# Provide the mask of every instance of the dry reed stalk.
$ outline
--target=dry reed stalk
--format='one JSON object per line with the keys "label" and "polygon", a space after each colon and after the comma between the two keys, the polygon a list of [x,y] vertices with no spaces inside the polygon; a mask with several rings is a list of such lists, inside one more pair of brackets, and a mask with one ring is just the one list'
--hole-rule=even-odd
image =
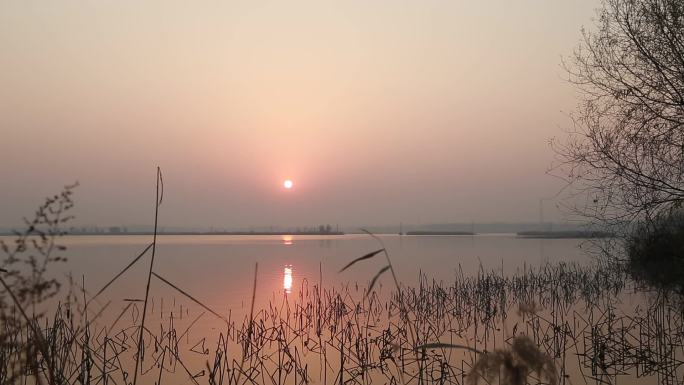
{"label": "dry reed stalk", "polygon": [[149,294],[151,279],[153,273],[153,269],[156,251],[159,206],[161,205],[163,197],[163,183],[161,169],[157,166],[156,181],[155,206],[154,229],[150,265],[147,279],[144,303],[143,307],[142,318],[139,335],[136,356],[136,361],[134,375],[133,385],[137,385],[138,371],[140,362],[143,358],[144,352],[143,339]]}

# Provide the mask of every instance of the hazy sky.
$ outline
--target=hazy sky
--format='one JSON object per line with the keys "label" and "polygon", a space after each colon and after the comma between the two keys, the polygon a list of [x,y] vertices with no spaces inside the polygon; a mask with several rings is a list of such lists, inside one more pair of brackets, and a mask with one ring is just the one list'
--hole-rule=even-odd
{"label": "hazy sky", "polygon": [[[309,1],[52,1],[0,0],[0,225],[18,224],[45,196],[78,179],[81,184],[76,193],[78,224],[150,224],[153,218],[155,166],[162,166],[166,188],[160,219],[163,225],[240,227],[267,224],[369,224],[489,221],[537,221],[539,199],[556,194],[560,182],[544,174],[554,157],[547,141],[569,127],[567,113],[573,110],[575,94],[559,64],[579,42],[581,26],[590,27],[598,0],[477,1],[473,0]],[[290,177],[295,189],[285,192],[281,182]],[[547,201],[546,217],[560,218]]]}

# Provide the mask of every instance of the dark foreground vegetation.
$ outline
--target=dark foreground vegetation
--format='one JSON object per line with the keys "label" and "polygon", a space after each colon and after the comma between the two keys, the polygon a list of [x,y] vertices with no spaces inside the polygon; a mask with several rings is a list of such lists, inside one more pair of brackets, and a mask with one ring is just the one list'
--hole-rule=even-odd
{"label": "dark foreground vegetation", "polygon": [[680,211],[675,211],[658,219],[639,225],[627,240],[627,250],[630,271],[634,279],[647,282],[652,285],[684,293],[684,214]]}
{"label": "dark foreground vegetation", "polygon": [[[1,384],[160,384],[164,383],[217,384],[336,384],[405,383],[473,384],[498,382],[511,385],[538,384],[615,383],[618,378],[645,379],[650,383],[677,384],[684,383],[684,308],[681,297],[664,290],[653,291],[631,284],[626,269],[616,265],[582,266],[563,264],[521,270],[509,276],[493,270],[468,277],[459,271],[451,282],[438,282],[421,275],[418,287],[406,287],[395,279],[393,286],[382,285],[383,273],[395,275],[385,247],[354,260],[342,269],[359,268],[354,264],[384,255],[389,263],[366,284],[348,284],[334,288],[305,280],[293,294],[275,296],[264,306],[256,306],[252,296],[250,312],[225,314],[204,304],[199,296],[188,293],[154,272],[155,239],[95,293],[86,291],[82,282],[70,281],[61,293],[58,278],[50,277],[52,264],[63,262],[60,225],[69,220],[70,187],[40,208],[24,232],[17,233],[14,243],[1,245],[5,254],[1,278],[0,375]],[[135,263],[150,262],[147,290],[136,299],[107,298],[107,289]],[[148,294],[151,279],[165,285],[182,298],[166,308]],[[157,192],[157,211],[164,195],[162,187]],[[255,270],[253,293],[257,290],[259,276]],[[199,328],[203,320],[214,326]],[[114,317],[102,316],[113,311]]]}
{"label": "dark foreground vegetation", "polygon": [[[417,287],[402,287],[400,291],[366,293],[358,284],[329,289],[303,282],[296,296],[280,298],[236,320],[197,306],[193,315],[178,319],[178,304],[143,329],[142,345],[138,345],[141,301],[122,302],[118,318],[106,323],[96,321],[102,309],[72,295],[47,316],[24,321],[18,311],[7,313],[2,332],[0,379],[3,383],[46,382],[57,384],[131,383],[137,355],[140,350],[139,383],[192,383],[196,384],[415,383],[466,384],[495,380],[496,375],[513,376],[502,383],[612,383],[619,378],[646,377],[663,384],[682,384],[684,360],[684,312],[681,300],[661,291],[646,295],[639,309],[623,309],[619,295],[628,291],[625,276],[609,269],[556,265],[507,277],[493,271],[473,277],[459,276],[448,284],[422,277]],[[192,326],[201,318],[213,317],[221,327],[214,339]],[[469,349],[453,349],[458,344]],[[186,296],[186,305],[194,301]]]}

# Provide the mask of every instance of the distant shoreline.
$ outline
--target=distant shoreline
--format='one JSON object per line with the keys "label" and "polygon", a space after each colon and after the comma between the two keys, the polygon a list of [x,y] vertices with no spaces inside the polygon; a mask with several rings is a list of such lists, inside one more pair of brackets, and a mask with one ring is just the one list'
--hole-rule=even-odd
{"label": "distant shoreline", "polygon": [[477,235],[473,232],[454,231],[407,231],[404,235],[411,236],[470,236]]}
{"label": "distant shoreline", "polygon": [[[270,235],[282,236],[293,235],[345,235],[343,232],[291,232],[279,231],[275,232],[253,231],[242,231],[220,232],[197,232],[183,231],[179,232],[175,231],[158,231],[156,235],[253,235],[257,236]],[[153,232],[75,232],[73,233],[66,233],[67,236],[111,236],[134,235],[153,235]],[[0,233],[0,236],[14,236],[17,234],[9,233]]]}
{"label": "distant shoreline", "polygon": [[[339,231],[327,232],[311,232],[301,231],[297,232],[277,231],[222,231],[218,232],[198,231],[159,231],[157,235],[164,236],[168,235],[177,236],[187,236],[198,235],[207,236],[211,235],[234,236],[328,236],[361,235],[365,233],[359,232],[349,232],[347,233]],[[611,238],[616,235],[608,232],[590,231],[521,231],[514,233],[506,233],[518,238],[533,239],[586,239]],[[489,234],[500,234],[498,233],[478,233],[463,231],[420,231],[409,231],[402,233],[375,233],[375,235],[423,236],[473,236]],[[66,233],[65,236],[152,236],[154,233],[150,231],[128,231],[126,232],[82,232]],[[0,236],[16,236],[16,234],[9,232],[0,232]]]}
{"label": "distant shoreline", "polygon": [[610,238],[614,237],[616,235],[611,233],[598,231],[525,231],[516,233],[517,237],[521,238],[542,239],[587,239]]}

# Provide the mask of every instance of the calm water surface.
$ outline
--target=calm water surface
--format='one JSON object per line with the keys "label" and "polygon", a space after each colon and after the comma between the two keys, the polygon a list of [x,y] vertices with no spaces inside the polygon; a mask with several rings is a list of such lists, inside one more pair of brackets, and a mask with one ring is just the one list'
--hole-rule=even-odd
{"label": "calm water surface", "polygon": [[[397,371],[401,370],[411,383],[452,383],[462,385],[477,356],[465,350],[430,349],[418,364],[411,335],[415,332],[422,342],[445,342],[466,345],[485,351],[506,347],[511,337],[524,333],[552,358],[561,375],[561,385],[615,383],[617,379],[626,384],[681,384],[684,352],[684,308],[657,293],[634,292],[617,270],[558,267],[562,261],[588,267],[593,261],[581,248],[585,241],[576,239],[524,239],[508,233],[472,236],[380,236],[403,287],[404,301],[386,295],[394,290],[390,273],[381,277],[375,288],[379,295],[367,297],[365,291],[374,275],[388,263],[382,253],[339,272],[348,262],[383,246],[367,235],[323,236],[159,236],[153,271],[164,280],[152,277],[144,340],[148,354],[141,367],[141,384],[175,383],[192,384],[208,383],[208,368],[233,376],[243,366],[251,371],[249,383],[341,383],[343,378],[354,383],[397,383]],[[82,325],[92,319],[92,351],[103,375],[118,383],[130,383],[151,256],[148,251],[90,305],[87,312],[75,309]],[[151,236],[116,236],[73,236],[62,239],[68,261],[56,275],[71,274],[75,281],[73,289],[80,297],[82,284],[92,296],[135,259],[153,241]],[[248,322],[257,263],[254,322]],[[410,307],[410,327],[397,309],[404,306]],[[258,351],[245,359],[245,339]],[[538,310],[521,312],[522,304],[532,305]],[[387,353],[397,359],[389,366]],[[535,274],[542,265],[552,267]],[[84,366],[75,363],[74,374]],[[72,357],[81,357],[78,348]]]}
{"label": "calm water surface", "polygon": [[[377,241],[366,235],[320,236],[235,236],[213,235],[174,235],[158,237],[154,271],[207,304],[218,309],[240,309],[248,306],[253,285],[255,264],[259,263],[257,276],[258,286],[257,301],[279,296],[285,291],[297,292],[303,284],[312,286],[322,280],[324,286],[350,284],[366,286],[376,272],[387,263],[383,254],[341,273],[337,272],[351,260],[381,247]],[[476,274],[481,267],[486,270],[503,269],[504,273],[561,261],[586,262],[590,259],[581,249],[582,239],[530,239],[518,238],[513,234],[492,234],[473,236],[409,236],[387,235],[381,237],[389,253],[401,282],[408,285],[415,285],[421,272],[431,278],[448,282],[457,274]],[[69,261],[64,271],[70,271],[79,284],[84,277],[87,290],[94,293],[138,255],[152,240],[151,236],[123,235],[119,236],[74,236],[63,239]],[[141,259],[107,291],[107,298],[139,298],[143,295],[151,253]],[[167,286],[157,281],[150,290],[153,296],[162,297],[168,294]],[[391,283],[388,277],[380,281],[380,288]]]}

